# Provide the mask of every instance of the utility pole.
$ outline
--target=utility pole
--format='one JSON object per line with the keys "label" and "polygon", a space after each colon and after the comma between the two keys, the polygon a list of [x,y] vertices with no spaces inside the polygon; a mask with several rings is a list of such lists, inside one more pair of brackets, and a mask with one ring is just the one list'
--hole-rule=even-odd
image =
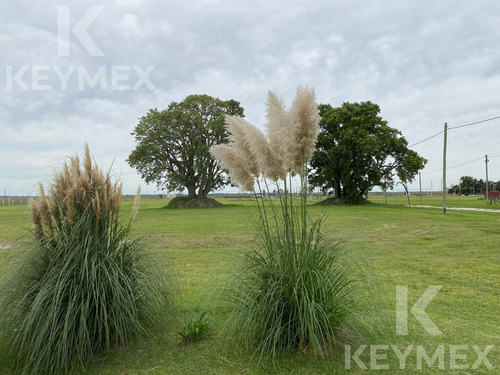
{"label": "utility pole", "polygon": [[446,122],[444,125],[444,137],[443,158],[443,182],[442,186],[443,186],[442,192],[443,200],[443,214],[446,214],[446,160],[447,140],[447,133],[448,127]]}
{"label": "utility pole", "polygon": [[420,198],[420,205],[422,205],[422,190],[421,177],[421,173],[419,170],[419,182]]}
{"label": "utility pole", "polygon": [[486,153],[485,157],[486,173],[486,200],[487,206],[489,203],[489,189],[488,172],[488,158]]}

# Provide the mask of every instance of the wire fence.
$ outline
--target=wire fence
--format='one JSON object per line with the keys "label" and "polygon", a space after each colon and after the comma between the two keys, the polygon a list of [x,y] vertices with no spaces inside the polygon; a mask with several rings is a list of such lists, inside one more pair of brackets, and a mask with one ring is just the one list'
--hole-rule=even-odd
{"label": "wire fence", "polygon": [[19,197],[15,196],[17,197],[4,197],[0,198],[0,206],[20,205],[27,205],[29,202],[30,197]]}

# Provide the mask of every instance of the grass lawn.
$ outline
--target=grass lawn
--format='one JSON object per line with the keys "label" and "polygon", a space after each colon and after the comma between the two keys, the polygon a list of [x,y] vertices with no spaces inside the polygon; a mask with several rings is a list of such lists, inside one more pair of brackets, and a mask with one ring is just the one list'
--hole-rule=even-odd
{"label": "grass lawn", "polygon": [[[257,213],[253,202],[221,199],[226,207],[211,209],[164,209],[167,200],[144,199],[133,230],[135,235],[144,237],[156,254],[167,259],[176,275],[180,291],[178,296],[176,318],[165,317],[165,328],[151,337],[95,360],[85,372],[92,375],[121,374],[367,374],[375,373],[400,374],[497,374],[500,370],[500,244],[500,213],[451,211],[444,215],[437,209],[407,209],[405,196],[390,197],[386,206],[383,196],[372,199],[377,203],[360,206],[310,206],[310,214],[315,217],[324,212],[326,226],[332,238],[342,242],[355,259],[360,259],[374,286],[369,302],[375,306],[375,313],[367,307],[367,317],[380,332],[378,338],[366,340],[365,345],[396,345],[402,353],[410,347],[405,369],[401,369],[397,356],[391,348],[372,346],[373,355],[369,357],[370,347],[366,348],[360,358],[368,369],[364,370],[351,358],[351,370],[345,369],[343,352],[339,357],[319,358],[309,353],[303,353],[273,361],[264,359],[260,363],[249,353],[216,335],[199,343],[184,346],[177,332],[185,322],[207,310],[216,332],[222,327],[230,307],[219,294],[253,239],[252,217]],[[443,287],[424,310],[443,334],[436,336],[429,335],[413,315],[408,312],[408,335],[395,335],[396,288],[399,284],[407,286],[409,310],[430,285],[439,285]],[[19,247],[7,248],[1,245],[14,244],[30,229],[29,213],[26,206],[0,206],[0,274],[8,273],[8,259],[23,250]],[[423,360],[422,369],[418,369],[417,346],[426,351],[430,358],[443,345],[444,363],[441,370],[437,361],[430,366]],[[486,203],[474,197],[450,197],[447,205],[459,207],[486,207]],[[470,369],[479,358],[472,345],[482,352],[489,345],[495,345],[486,357],[494,368],[489,370],[481,360],[477,369]],[[0,375],[10,372],[0,352]],[[424,205],[438,205],[440,197],[424,198]],[[124,201],[123,216],[130,212],[132,202]],[[457,351],[456,362],[450,364],[450,351]],[[389,366],[384,370],[373,369],[377,364]],[[419,204],[419,197],[412,197],[412,204]],[[461,365],[469,369],[451,369]],[[352,355],[359,348],[352,347]]]}

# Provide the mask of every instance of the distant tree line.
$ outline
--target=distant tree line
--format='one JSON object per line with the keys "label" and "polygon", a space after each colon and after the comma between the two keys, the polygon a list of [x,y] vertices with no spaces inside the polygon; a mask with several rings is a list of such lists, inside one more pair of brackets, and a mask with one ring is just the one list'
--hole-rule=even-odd
{"label": "distant tree line", "polygon": [[[471,176],[462,176],[460,179],[458,184],[451,185],[451,186],[448,190],[448,194],[466,195],[483,194],[486,190],[486,182],[482,179],[477,179]],[[488,191],[496,191],[500,190],[500,180],[498,181],[488,181]]]}

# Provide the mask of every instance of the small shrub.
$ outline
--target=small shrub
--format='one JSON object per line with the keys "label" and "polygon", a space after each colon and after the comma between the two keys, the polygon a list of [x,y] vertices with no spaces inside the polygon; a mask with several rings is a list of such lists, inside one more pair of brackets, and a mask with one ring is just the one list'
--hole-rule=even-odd
{"label": "small shrub", "polygon": [[182,338],[184,343],[189,343],[201,340],[207,337],[212,331],[211,325],[207,318],[207,312],[203,312],[198,318],[192,320],[185,324],[181,331],[178,332]]}

